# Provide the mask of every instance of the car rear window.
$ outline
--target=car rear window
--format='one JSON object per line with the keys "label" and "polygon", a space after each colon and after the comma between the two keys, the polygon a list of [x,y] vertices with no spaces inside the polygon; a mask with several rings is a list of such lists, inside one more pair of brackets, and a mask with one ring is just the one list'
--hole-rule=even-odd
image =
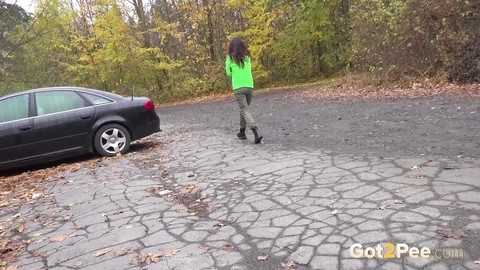
{"label": "car rear window", "polygon": [[60,112],[76,109],[82,108],[87,106],[86,101],[74,91],[50,91],[44,92],[36,93],[36,101],[37,115],[42,115]]}
{"label": "car rear window", "polygon": [[29,114],[29,95],[20,95],[19,96],[11,97],[0,101],[0,123],[28,118]]}
{"label": "car rear window", "polygon": [[113,102],[113,101],[110,100],[96,95],[85,93],[81,93],[82,95],[94,105],[98,105],[105,104]]}

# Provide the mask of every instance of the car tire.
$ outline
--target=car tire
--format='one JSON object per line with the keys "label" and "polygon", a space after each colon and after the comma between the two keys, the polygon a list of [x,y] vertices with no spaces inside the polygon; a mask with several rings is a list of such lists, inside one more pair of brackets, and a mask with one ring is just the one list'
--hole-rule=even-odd
{"label": "car tire", "polygon": [[119,154],[125,154],[129,149],[131,142],[131,138],[130,134],[126,128],[121,125],[117,124],[108,124],[99,128],[96,133],[94,137],[94,147],[97,153],[102,156],[109,157],[115,156]]}

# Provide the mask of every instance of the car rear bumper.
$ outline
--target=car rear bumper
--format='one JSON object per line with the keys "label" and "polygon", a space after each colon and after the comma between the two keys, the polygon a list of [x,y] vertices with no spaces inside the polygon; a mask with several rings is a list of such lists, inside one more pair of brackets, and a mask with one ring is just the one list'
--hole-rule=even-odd
{"label": "car rear bumper", "polygon": [[134,131],[134,135],[133,140],[137,140],[148,136],[161,131],[160,126],[160,119],[157,118],[147,122],[144,124],[137,126]]}

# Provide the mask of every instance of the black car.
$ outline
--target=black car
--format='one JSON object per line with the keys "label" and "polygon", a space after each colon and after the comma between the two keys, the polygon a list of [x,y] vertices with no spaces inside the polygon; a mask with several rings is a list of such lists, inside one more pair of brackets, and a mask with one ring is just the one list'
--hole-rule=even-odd
{"label": "black car", "polygon": [[149,99],[144,97],[128,98],[118,95],[98,90],[75,87],[52,87],[46,88],[34,89],[0,97],[0,170],[17,167],[95,152],[103,156],[113,156],[127,152],[131,142],[160,131],[160,120],[155,111],[154,103]]}

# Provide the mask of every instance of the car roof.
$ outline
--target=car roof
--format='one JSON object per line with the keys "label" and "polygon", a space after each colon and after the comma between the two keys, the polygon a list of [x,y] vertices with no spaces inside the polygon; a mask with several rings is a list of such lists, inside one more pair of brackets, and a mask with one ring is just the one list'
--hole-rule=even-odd
{"label": "car roof", "polygon": [[13,93],[4,96],[0,96],[0,99],[3,99],[20,95],[27,94],[42,92],[47,91],[64,90],[77,91],[95,94],[104,96],[111,99],[117,100],[126,99],[123,96],[116,94],[100,90],[93,89],[89,88],[81,87],[65,86],[61,86],[63,87],[47,87],[31,89]]}

